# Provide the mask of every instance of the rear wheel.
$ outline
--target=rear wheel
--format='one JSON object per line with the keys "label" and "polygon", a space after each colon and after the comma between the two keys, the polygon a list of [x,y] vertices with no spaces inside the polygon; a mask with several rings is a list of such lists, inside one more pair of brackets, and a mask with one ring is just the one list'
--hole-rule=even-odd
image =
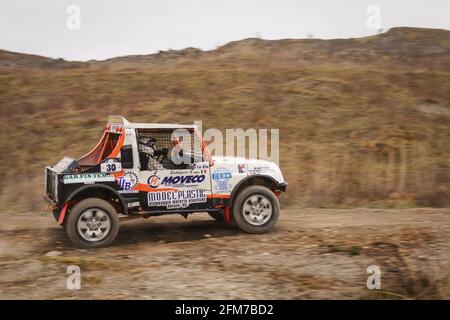
{"label": "rear wheel", "polygon": [[265,187],[257,185],[253,185],[246,188],[239,193],[234,201],[233,208],[233,217],[236,224],[243,231],[250,233],[262,233],[266,232],[277,222],[279,214],[279,203],[277,198],[271,190]]}
{"label": "rear wheel", "polygon": [[66,231],[69,237],[75,245],[81,248],[103,247],[112,243],[116,237],[119,229],[119,220],[117,212],[109,203],[104,200],[96,198],[89,198],[77,203],[71,210],[68,216],[66,224]]}

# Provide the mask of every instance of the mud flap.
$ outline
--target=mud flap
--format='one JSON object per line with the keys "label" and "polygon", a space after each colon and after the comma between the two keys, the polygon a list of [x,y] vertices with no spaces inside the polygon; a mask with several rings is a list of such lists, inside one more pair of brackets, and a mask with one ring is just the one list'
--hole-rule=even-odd
{"label": "mud flap", "polygon": [[69,203],[70,202],[66,202],[61,211],[59,215],[58,222],[58,223],[60,226],[63,222],[65,217],[65,213],[66,214]]}
{"label": "mud flap", "polygon": [[230,207],[226,206],[222,209],[224,209],[224,219],[227,224],[230,224]]}

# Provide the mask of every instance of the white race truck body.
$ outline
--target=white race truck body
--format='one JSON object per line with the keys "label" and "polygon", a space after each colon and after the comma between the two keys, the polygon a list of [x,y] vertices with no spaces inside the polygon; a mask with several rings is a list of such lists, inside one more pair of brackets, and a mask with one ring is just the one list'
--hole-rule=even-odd
{"label": "white race truck body", "polygon": [[[197,128],[191,125],[155,124],[130,123],[124,117],[110,115],[101,140],[89,153],[77,160],[65,158],[53,167],[46,167],[46,192],[43,197],[51,204],[55,218],[59,224],[64,224],[72,208],[84,200],[94,198],[102,199],[112,205],[115,211],[123,217],[145,217],[176,213],[186,216],[195,212],[208,212],[218,218],[220,214],[226,222],[231,222],[230,211],[233,206],[233,200],[245,188],[254,185],[262,186],[269,190],[277,197],[286,189],[286,183],[278,166],[269,161],[230,157],[212,157],[209,152]],[[187,136],[179,138],[174,132],[185,131]],[[182,161],[175,161],[174,150],[181,156]],[[277,206],[274,200],[270,200],[272,206]],[[178,151],[184,149],[184,154]]]}

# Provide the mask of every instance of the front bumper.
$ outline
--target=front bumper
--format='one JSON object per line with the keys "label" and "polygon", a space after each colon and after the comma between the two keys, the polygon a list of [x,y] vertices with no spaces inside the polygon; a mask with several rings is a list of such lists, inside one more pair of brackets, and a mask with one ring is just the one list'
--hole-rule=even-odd
{"label": "front bumper", "polygon": [[50,204],[53,208],[57,208],[58,206],[55,200],[54,200],[46,194],[44,194],[43,197],[44,200]]}
{"label": "front bumper", "polygon": [[286,191],[287,187],[287,182],[283,182],[285,183],[280,183],[279,186],[281,191],[284,192]]}

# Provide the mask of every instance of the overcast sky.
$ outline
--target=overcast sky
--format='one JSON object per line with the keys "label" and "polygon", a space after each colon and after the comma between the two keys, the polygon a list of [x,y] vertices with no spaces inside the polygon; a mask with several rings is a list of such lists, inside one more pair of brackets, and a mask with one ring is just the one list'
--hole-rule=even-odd
{"label": "overcast sky", "polygon": [[[152,53],[162,50],[196,47],[205,50],[213,49],[230,41],[257,36],[266,39],[295,38],[305,38],[311,35],[315,38],[348,38],[376,34],[376,11],[367,12],[368,6],[375,5],[379,6],[381,28],[386,30],[394,26],[405,26],[450,29],[450,0],[412,0],[408,1],[380,0],[316,0],[312,1],[300,0],[108,0],[0,0],[0,48],[13,51],[38,54],[55,58],[63,58],[69,60],[103,59],[123,55]],[[69,15],[66,11],[70,5],[77,5],[80,10],[79,20],[73,10]],[[371,29],[367,25],[367,20],[372,17],[369,23]]]}

